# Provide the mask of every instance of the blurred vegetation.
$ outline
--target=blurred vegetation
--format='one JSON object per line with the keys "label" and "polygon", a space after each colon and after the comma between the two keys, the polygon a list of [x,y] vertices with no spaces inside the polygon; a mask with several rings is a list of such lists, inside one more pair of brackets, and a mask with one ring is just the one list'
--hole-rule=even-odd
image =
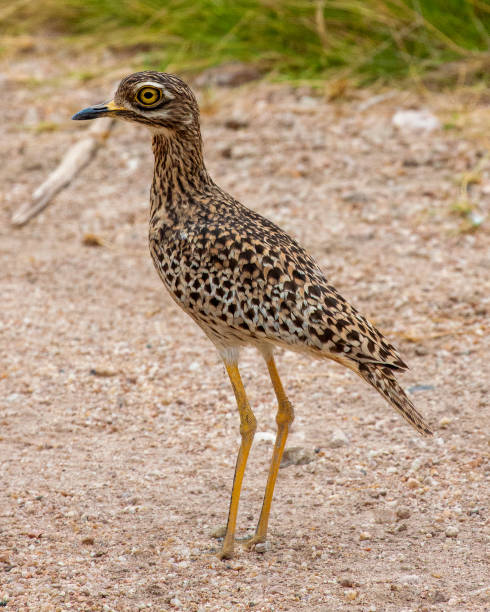
{"label": "blurred vegetation", "polygon": [[490,66],[490,0],[155,0],[43,0],[37,3],[26,0],[0,0],[1,31],[6,41],[9,36],[45,34],[59,37],[61,41],[86,45],[105,46],[118,51],[138,52],[142,66],[171,70],[196,70],[235,60],[256,64],[276,77],[296,81],[324,79],[333,76],[354,79],[361,84],[377,81],[393,82],[412,77],[433,77],[442,81],[463,76],[466,81],[487,80]]}

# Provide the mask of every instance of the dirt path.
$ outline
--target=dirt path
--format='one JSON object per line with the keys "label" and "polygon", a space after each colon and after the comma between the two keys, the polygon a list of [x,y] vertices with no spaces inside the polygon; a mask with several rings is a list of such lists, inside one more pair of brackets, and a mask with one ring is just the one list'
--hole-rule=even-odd
{"label": "dirt path", "polygon": [[[147,249],[147,203],[152,164],[148,133],[121,123],[97,158],[45,212],[20,231],[9,227],[10,215],[45,177],[84,127],[65,119],[85,105],[107,98],[115,80],[114,72],[89,87],[59,76],[70,61],[28,57],[1,68],[4,124],[0,143],[2,200],[0,239],[2,306],[0,312],[0,602],[11,611],[255,610],[362,611],[484,610],[490,608],[488,507],[489,357],[489,214],[488,110],[481,106],[398,93],[363,110],[368,93],[330,104],[305,92],[264,85],[231,91],[217,90],[203,97],[203,126],[208,168],[224,188],[289,231],[312,252],[336,286],[397,344],[412,368],[401,381],[437,431],[433,440],[420,439],[366,384],[335,364],[312,362],[292,353],[280,353],[277,363],[298,413],[289,447],[302,447],[310,463],[282,468],[270,519],[270,551],[262,555],[238,549],[237,558],[224,564],[212,554],[219,544],[209,534],[225,522],[238,440],[238,417],[225,372],[208,340],[167,296],[152,267]],[[252,533],[258,517],[274,431],[274,398],[258,355],[244,352],[242,374],[260,425],[246,475],[239,517],[239,537]],[[448,129],[416,134],[396,130],[391,119],[398,108],[432,106]],[[469,172],[473,218],[453,210]],[[105,247],[85,246],[85,234],[99,235]]]}

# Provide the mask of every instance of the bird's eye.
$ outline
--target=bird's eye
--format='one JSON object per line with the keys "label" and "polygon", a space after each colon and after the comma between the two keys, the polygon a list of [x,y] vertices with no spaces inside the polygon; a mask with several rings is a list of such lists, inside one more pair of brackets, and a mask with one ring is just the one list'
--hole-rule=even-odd
{"label": "bird's eye", "polygon": [[144,106],[152,106],[161,101],[163,94],[161,90],[155,87],[145,86],[137,91],[136,97],[137,101]]}

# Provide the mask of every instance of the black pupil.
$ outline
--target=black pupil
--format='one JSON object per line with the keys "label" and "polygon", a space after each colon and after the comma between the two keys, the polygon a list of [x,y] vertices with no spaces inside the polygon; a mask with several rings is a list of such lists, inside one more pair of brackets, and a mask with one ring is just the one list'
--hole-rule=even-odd
{"label": "black pupil", "polygon": [[154,94],[153,92],[149,92],[149,91],[144,93],[144,98],[148,99],[153,98]]}

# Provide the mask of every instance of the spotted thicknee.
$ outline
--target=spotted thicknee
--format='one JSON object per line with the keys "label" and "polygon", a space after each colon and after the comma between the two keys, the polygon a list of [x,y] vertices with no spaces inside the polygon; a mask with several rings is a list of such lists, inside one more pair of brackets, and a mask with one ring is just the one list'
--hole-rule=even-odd
{"label": "spotted thicknee", "polygon": [[78,120],[112,116],[146,125],[152,133],[155,164],[151,195],[149,240],[151,255],[158,274],[172,297],[196,322],[214,344],[223,359],[235,393],[240,417],[241,446],[238,454],[227,525],[220,555],[223,559],[233,556],[235,527],[242,481],[256,426],[256,419],[250,407],[238,370],[239,348],[245,345],[254,345],[264,357],[278,401],[277,434],[261,513],[255,535],[248,543],[250,547],[265,541],[273,492],[279,466],[294,412],[281,383],[273,356],[274,346],[280,346],[316,357],[332,359],[351,369],[371,385],[420,433],[430,436],[431,430],[398,383],[394,374],[407,368],[397,351],[374,326],[338,293],[312,258],[295,240],[269,220],[242,205],[213,182],[204,164],[197,102],[190,88],[177,76],[149,71],[130,75],[120,83],[113,101],[84,109],[73,117]]}

